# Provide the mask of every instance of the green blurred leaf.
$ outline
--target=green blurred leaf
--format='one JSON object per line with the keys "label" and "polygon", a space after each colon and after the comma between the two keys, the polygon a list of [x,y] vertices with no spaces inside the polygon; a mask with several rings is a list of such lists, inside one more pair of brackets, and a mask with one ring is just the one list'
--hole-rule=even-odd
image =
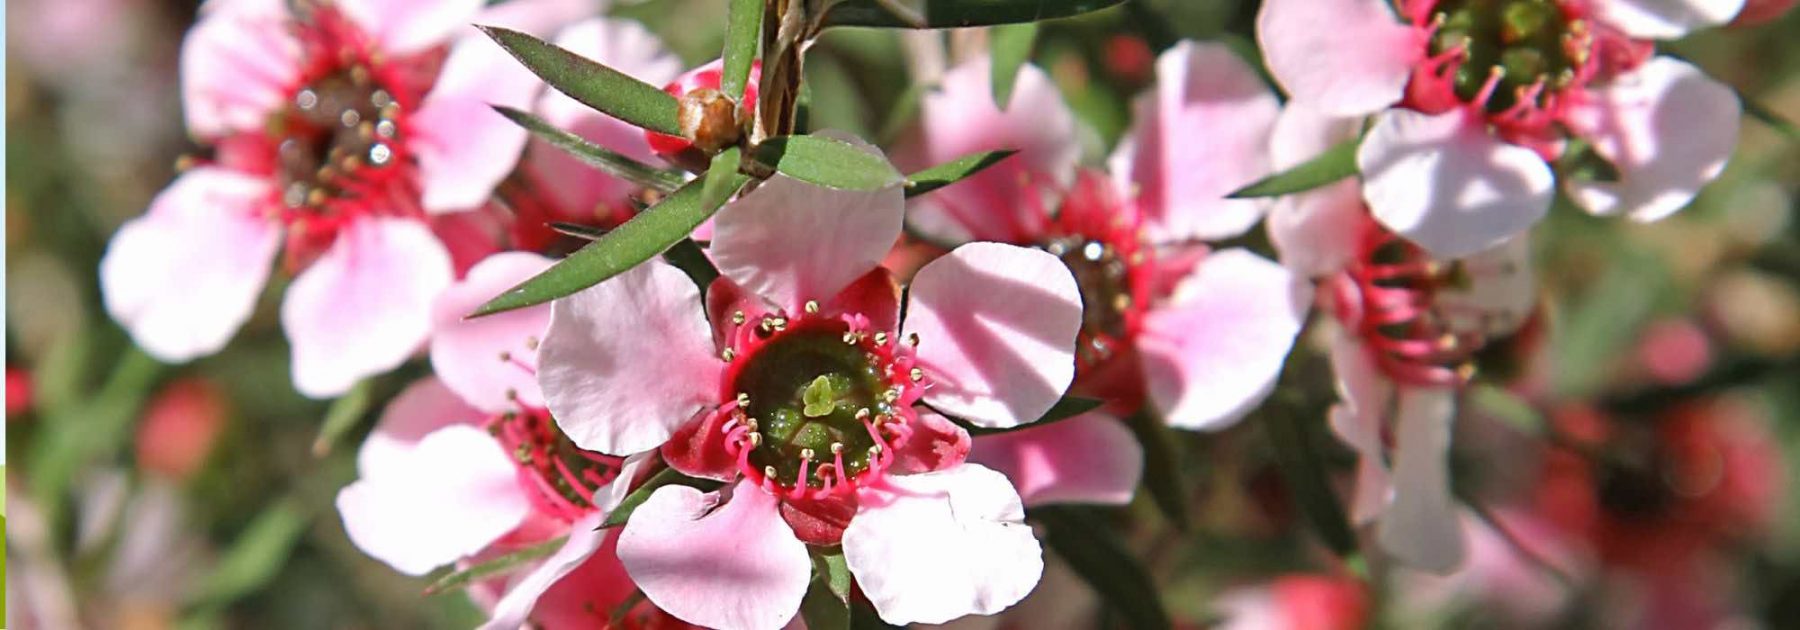
{"label": "green blurred leaf", "polygon": [[1565,396],[1587,396],[1593,393],[1612,377],[1615,366],[1652,315],[1656,296],[1669,281],[1667,268],[1658,257],[1646,251],[1628,247],[1612,247],[1605,257],[1611,262],[1606,270],[1578,300],[1567,300],[1552,344],[1559,377],[1555,385],[1558,394]]}
{"label": "green blurred leaf", "polygon": [[355,428],[360,420],[367,414],[373,403],[373,377],[357,382],[350,391],[333,402],[328,409],[311,449],[315,457],[322,457],[329,454],[346,433]]}
{"label": "green blurred leaf", "polygon": [[1145,630],[1171,628],[1171,621],[1161,602],[1155,582],[1133,554],[1094,509],[1069,506],[1044,506],[1031,509],[1027,517],[1044,525],[1046,545],[1064,559],[1102,598],[1110,608],[1119,614],[1127,627]]}
{"label": "green blurred leaf", "polygon": [[1118,5],[1125,0],[845,0],[828,8],[823,24],[827,26],[850,26],[896,28],[955,28],[1029,22],[1074,16]]}
{"label": "green blurred leaf", "polygon": [[847,630],[852,626],[849,600],[851,585],[851,576],[840,548],[830,552],[815,551],[811,556],[813,565],[813,576],[801,605],[801,614],[808,630]]}
{"label": "green blurred leaf", "polygon": [[730,0],[727,12],[727,28],[722,56],[724,66],[720,89],[735,102],[742,102],[751,66],[757,52],[763,14],[763,0]]}
{"label": "green blurred leaf", "polygon": [[767,139],[755,148],[756,159],[793,178],[826,187],[850,190],[877,190],[903,182],[902,176],[884,157],[864,150],[852,143],[819,135],[797,135]]}
{"label": "green blurred leaf", "polygon": [[305,530],[309,518],[293,497],[278,500],[256,516],[232,544],[212,571],[199,581],[195,603],[208,607],[226,604],[256,592],[268,584],[281,570]]}
{"label": "green blurred leaf", "polygon": [[1159,511],[1179,530],[1187,531],[1191,524],[1189,513],[1190,491],[1182,471],[1180,446],[1173,429],[1158,415],[1147,406],[1124,420],[1142,447],[1144,456],[1143,485]]}
{"label": "green blurred leaf", "polygon": [[490,26],[477,26],[553,88],[595,109],[638,127],[674,136],[681,136],[678,120],[678,105],[675,97],[654,86],[532,36],[505,28]]}
{"label": "green blurred leaf", "polygon": [[1303,419],[1290,405],[1276,404],[1265,407],[1271,411],[1263,417],[1262,426],[1273,448],[1280,472],[1302,514],[1327,546],[1340,556],[1348,557],[1356,552],[1355,537],[1341,503],[1333,490],[1328,472],[1322,464],[1325,457],[1314,448],[1315,434],[1324,425],[1323,418]]}
{"label": "green blurred leaf", "polygon": [[118,359],[113,372],[96,392],[57,408],[45,409],[41,417],[41,428],[31,447],[30,474],[31,495],[40,501],[44,513],[54,520],[66,516],[60,506],[75,475],[86,469],[95,461],[111,457],[126,445],[139,411],[166,368],[137,348],[131,347]]}
{"label": "green blurred leaf", "polygon": [[1468,399],[1473,406],[1508,424],[1526,435],[1533,436],[1542,435],[1546,430],[1546,420],[1528,402],[1517,395],[1501,387],[1492,384],[1480,383],[1471,387],[1468,392]]}
{"label": "green blurred leaf", "polygon": [[1029,60],[1037,34],[1037,24],[1032,22],[1002,25],[994,27],[991,34],[991,89],[996,106],[1003,111],[1008,108],[1019,69]]}
{"label": "green blurred leaf", "polygon": [[[470,317],[477,317],[541,304],[585,289],[626,271],[661,253],[683,239],[717,210],[717,206],[702,203],[703,180],[696,180],[681,187],[658,203],[619,227],[610,231],[545,271],[496,297],[476,310]],[[749,178],[733,173],[725,177],[728,189],[741,187]]]}
{"label": "green blurred leaf", "polygon": [[1334,146],[1312,159],[1284,171],[1270,175],[1227,195],[1228,198],[1236,199],[1279,196],[1311,190],[1359,174],[1355,158],[1359,140],[1351,139]]}
{"label": "green blurred leaf", "polygon": [[1742,90],[1734,88],[1743,107],[1744,113],[1785,135],[1791,140],[1800,141],[1800,126],[1773,110],[1752,98]]}
{"label": "green blurred leaf", "polygon": [[719,481],[688,476],[672,468],[665,468],[645,481],[641,485],[625,496],[618,506],[603,521],[600,528],[608,528],[623,525],[628,521],[632,513],[657,490],[667,485],[682,485],[696,488],[708,493],[724,485]]}
{"label": "green blurred leaf", "polygon": [[1010,428],[986,428],[974,426],[959,418],[955,418],[947,414],[939,413],[961,425],[973,437],[1000,434],[1033,428],[1069,419],[1100,407],[1105,402],[1097,399],[1066,395],[1057,401],[1049,410],[1034,422]]}
{"label": "green blurred leaf", "polygon": [[737,147],[731,147],[714,156],[707,171],[702,177],[704,181],[700,202],[703,207],[716,209],[724,204],[746,181],[738,172],[741,165],[742,151]]}
{"label": "green blurred leaf", "polygon": [[909,198],[924,194],[965,179],[1015,154],[1017,150],[1001,150],[969,154],[946,163],[934,166],[907,176],[905,196]]}
{"label": "green blurred leaf", "polygon": [[1569,139],[1562,154],[1555,163],[1555,171],[1563,176],[1586,181],[1615,182],[1619,181],[1621,174],[1617,166],[1603,156],[1589,143],[1581,138],[1576,137]]}
{"label": "green blurred leaf", "polygon": [[495,105],[495,110],[541,139],[579,159],[583,162],[611,175],[632,183],[666,193],[673,191],[684,183],[685,179],[680,173],[648,165],[591,142],[575,134],[556,128],[548,122],[530,113],[504,106]]}
{"label": "green blurred leaf", "polygon": [[451,572],[436,580],[426,588],[426,593],[433,594],[465,587],[476,581],[496,576],[512,573],[536,561],[549,556],[562,547],[567,540],[565,535],[507,554]]}

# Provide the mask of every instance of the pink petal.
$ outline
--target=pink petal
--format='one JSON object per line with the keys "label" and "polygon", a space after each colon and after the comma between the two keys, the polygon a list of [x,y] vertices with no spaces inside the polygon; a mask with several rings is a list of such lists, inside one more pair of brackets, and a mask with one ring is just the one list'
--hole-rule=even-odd
{"label": "pink petal", "polygon": [[184,361],[220,350],[251,315],[281,241],[281,225],[263,216],[262,208],[273,200],[274,188],[265,180],[222,168],[200,167],[184,173],[153,199],[146,215],[125,223],[113,238],[100,265],[100,280],[106,309],[149,354],[165,361]]}
{"label": "pink petal", "polygon": [[519,487],[513,462],[503,448],[482,429],[469,426],[450,426],[429,434],[407,456],[407,465],[380,468],[381,475],[365,477],[344,488],[335,500],[350,539],[358,548],[408,575],[421,575],[438,566],[475,554],[519,525],[530,511],[530,502]]}
{"label": "pink petal", "polygon": [[1392,496],[1392,486],[1386,459],[1386,450],[1383,435],[1385,420],[1395,395],[1393,383],[1383,378],[1364,346],[1352,337],[1341,332],[1333,337],[1330,354],[1341,402],[1330,410],[1329,425],[1336,436],[1354,450],[1358,457],[1358,470],[1351,515],[1352,521],[1362,524],[1374,521],[1386,508]]}
{"label": "pink petal", "polygon": [[433,327],[429,349],[434,371],[468,403],[489,412],[500,412],[520,406],[543,407],[543,397],[536,378],[537,348],[548,326],[551,308],[547,305],[515,310],[475,319],[464,319],[478,306],[548,268],[553,261],[529,252],[503,252],[487,258],[473,267],[467,277],[444,290],[432,304]]}
{"label": "pink petal", "polygon": [[1452,421],[1455,414],[1454,392],[1448,390],[1408,388],[1399,394],[1396,458],[1393,475],[1396,484],[1393,501],[1377,526],[1377,538],[1383,548],[1401,562],[1422,570],[1443,574],[1459,567],[1465,554],[1465,545],[1455,503],[1451,495],[1448,465]]}
{"label": "pink petal", "polygon": [[493,104],[528,109],[542,82],[486,36],[474,35],[460,39],[450,52],[435,86],[411,118],[411,138],[408,145],[418,158],[423,206],[429,211],[442,212],[474,208],[487,201],[494,187],[511,172],[529,136],[526,130],[492,110]]}
{"label": "pink petal", "polygon": [[859,511],[843,535],[843,550],[851,573],[882,619],[892,624],[941,623],[969,614],[994,614],[1016,603],[1035,587],[1043,571],[1043,553],[1024,517],[1021,501],[1004,475],[978,465],[970,464],[932,473],[888,477],[889,490],[861,490]]}
{"label": "pink petal", "polygon": [[1042,251],[997,243],[967,243],[919,270],[912,283],[904,330],[919,335],[918,358],[930,382],[924,400],[939,410],[983,427],[1012,427],[1035,421],[1064,394],[1074,375],[1073,343],[1081,325],[1081,299],[1072,275],[1059,259]]}
{"label": "pink petal", "polygon": [[1527,236],[1523,234],[1461,260],[1462,266],[1469,277],[1466,285],[1452,285],[1440,290],[1435,298],[1453,330],[1480,331],[1490,339],[1513,333],[1529,320],[1538,302],[1538,288],[1531,260],[1531,248]]}
{"label": "pink petal", "polygon": [[1381,113],[1357,150],[1357,163],[1364,178],[1362,192],[1376,220],[1394,232],[1413,241],[1440,258],[1461,257],[1486,248],[1526,230],[1544,216],[1552,199],[1554,179],[1548,165],[1531,149],[1507,143],[1489,134],[1480,118],[1461,110],[1433,116],[1406,109]]}
{"label": "pink petal", "polygon": [[1135,101],[1135,125],[1113,154],[1109,165],[1120,180],[1139,191],[1139,201],[1146,212],[1149,238],[1162,242],[1196,239],[1221,239],[1244,233],[1261,217],[1261,201],[1225,199],[1225,195],[1269,173],[1267,138],[1280,109],[1275,97],[1257,74],[1225,45],[1184,42],[1167,51],[1157,60],[1158,87]]}
{"label": "pink petal", "polygon": [[470,24],[482,7],[484,0],[334,0],[334,5],[376,41],[384,54],[397,56],[421,52],[448,41],[454,33]]}
{"label": "pink petal", "polygon": [[1591,141],[1596,151],[1617,166],[1621,176],[1618,182],[1583,181],[1570,178],[1563,182],[1571,197],[1590,212],[1601,215],[1625,215],[1636,221],[1656,221],[1686,206],[1702,187],[1720,175],[1735,148],[1740,121],[1740,104],[1734,92],[1686,62],[1659,56],[1591,91],[1592,101],[1569,116],[1577,134]]}
{"label": "pink petal", "polygon": [[1303,102],[1326,113],[1339,116],[1356,116],[1374,113],[1399,101],[1414,65],[1423,61],[1427,49],[1423,35],[1397,20],[1384,0],[1267,0],[1257,15],[1257,40],[1272,75],[1294,101]]}
{"label": "pink petal", "polygon": [[971,453],[972,442],[968,432],[940,414],[920,408],[917,413],[917,423],[911,426],[912,433],[905,443],[896,449],[895,460],[890,470],[895,474],[917,474],[945,469],[961,465]]}
{"label": "pink petal", "polygon": [[686,486],[670,486],[659,489],[635,511],[619,537],[618,553],[627,570],[653,605],[685,621],[709,627],[751,630],[779,629],[795,615],[810,579],[811,563],[806,548],[778,515],[776,498],[746,480],[735,485],[727,501],[719,493],[707,494]]}
{"label": "pink petal", "polygon": [[471,21],[476,24],[502,27],[529,33],[539,37],[546,37],[559,27],[570,24],[604,11],[609,3],[605,0],[508,0],[498,3],[489,3]]}
{"label": "pink petal", "polygon": [[975,439],[970,461],[1000,471],[1009,478],[1027,506],[1061,503],[1129,504],[1141,477],[1143,464],[1142,448],[1131,432],[1119,418],[1099,413],[1089,413],[1049,424]]}
{"label": "pink petal", "polygon": [[751,192],[723,207],[716,216],[711,253],[721,273],[747,290],[797,313],[807,300],[827,301],[857,278],[877,267],[900,236],[904,209],[903,192],[897,185],[874,192],[829,189],[777,174]]}
{"label": "pink petal", "polygon": [[181,93],[188,131],[201,138],[210,139],[235,131],[261,130],[268,117],[286,105],[301,78],[303,53],[285,13],[246,11],[210,11],[190,30],[183,41],[180,62]]}
{"label": "pink petal", "polygon": [[1694,30],[1724,24],[1734,18],[1744,6],[1746,0],[1601,0],[1590,3],[1595,20],[1635,38],[1648,39],[1676,39]]}
{"label": "pink petal", "polygon": [[[603,535],[604,544],[574,566],[538,597],[530,615],[532,627],[548,630],[610,627],[615,609],[637,601],[638,589],[617,557],[617,535]],[[633,618],[650,608],[646,605],[642,608],[634,604],[628,609]],[[491,622],[482,629],[516,628],[523,624],[503,625]],[[509,592],[508,597],[521,592],[522,584]],[[666,615],[659,614],[659,620],[667,620]],[[616,530],[604,530],[600,534]]]}
{"label": "pink petal", "polygon": [[652,261],[600,284],[552,303],[552,318],[539,356],[539,379],[547,406],[569,438],[582,448],[619,456],[657,447],[707,405],[718,401],[718,383],[723,363],[713,355],[708,324],[704,318],[698,290],[684,273],[660,261]]}
{"label": "pink petal", "polygon": [[1233,249],[1213,253],[1200,263],[1193,274],[1183,280],[1165,304],[1150,309],[1137,343],[1149,398],[1172,426],[1193,430],[1214,430],[1229,425],[1256,406],[1272,389],[1311,304],[1311,286],[1285,268],[1245,250]]}
{"label": "pink petal", "polygon": [[360,379],[389,371],[404,362],[425,342],[431,329],[431,300],[452,281],[451,264],[446,250],[421,221],[393,218],[367,218],[353,221],[340,232],[332,246],[291,284],[282,305],[281,320],[292,347],[292,374],[297,390],[310,397],[321,398],[342,394]]}
{"label": "pink petal", "polygon": [[1065,187],[1072,181],[1080,154],[1075,117],[1063,101],[1060,92],[1043,71],[1029,64],[1020,67],[1009,106],[1002,112],[993,102],[990,78],[991,61],[984,56],[970,59],[946,73],[939,88],[926,94],[921,104],[918,135],[899,151],[897,162],[910,172],[981,151],[1011,149],[1020,153],[974,176],[913,201],[913,212],[937,216],[937,222],[956,225],[954,232],[980,240],[1016,242],[1037,240],[1047,218],[1037,209],[1018,202],[1023,187],[1030,184]]}
{"label": "pink petal", "polygon": [[357,470],[361,477],[382,476],[386,471],[407,465],[413,451],[422,439],[440,429],[456,425],[481,426],[488,418],[487,414],[468,405],[436,377],[428,376],[409,385],[388,404],[376,425],[357,452]]}

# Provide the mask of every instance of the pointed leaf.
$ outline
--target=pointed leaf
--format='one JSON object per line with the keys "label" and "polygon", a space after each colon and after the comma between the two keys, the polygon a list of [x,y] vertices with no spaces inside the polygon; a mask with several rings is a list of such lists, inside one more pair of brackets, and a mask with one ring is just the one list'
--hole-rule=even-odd
{"label": "pointed leaf", "polygon": [[1279,196],[1311,190],[1358,174],[1355,156],[1359,140],[1351,139],[1334,146],[1313,159],[1286,170],[1261,179],[1226,196],[1235,199]]}
{"label": "pointed leaf", "polygon": [[590,241],[597,240],[606,234],[607,230],[597,227],[565,222],[548,222],[548,226],[558,233]]}
{"label": "pointed leaf", "polygon": [[704,183],[701,198],[702,206],[716,209],[724,204],[746,181],[738,172],[741,163],[742,153],[738,147],[731,147],[713,157],[708,169],[703,176]]}
{"label": "pointed leaf", "polygon": [[1174,430],[1159,416],[1147,407],[1125,419],[1127,424],[1141,445],[1144,455],[1143,485],[1159,511],[1179,530],[1186,531],[1191,523],[1189,512],[1189,487],[1182,473],[1181,454]]}
{"label": "pointed leaf", "polygon": [[479,26],[479,28],[553,88],[597,110],[641,128],[675,136],[681,136],[677,113],[678,105],[674,96],[623,73],[526,34],[500,27]]}
{"label": "pointed leaf", "polygon": [[355,384],[350,391],[333,402],[328,410],[312,448],[315,457],[322,457],[329,454],[346,433],[357,426],[358,422],[367,415],[373,401],[372,387],[375,379],[365,379]]}
{"label": "pointed leaf", "polygon": [[720,89],[735,102],[742,102],[752,62],[756,55],[761,29],[761,21],[763,14],[763,0],[731,0],[727,13],[727,29],[722,57],[724,66]]}
{"label": "pointed leaf", "polygon": [[1790,120],[1763,104],[1751,98],[1739,88],[1737,94],[1746,114],[1785,135],[1791,140],[1800,141],[1800,125]]}
{"label": "pointed leaf", "polygon": [[[630,269],[669,248],[683,239],[717,210],[718,205],[702,203],[703,182],[696,180],[681,187],[658,203],[619,227],[610,231],[555,265],[481,306],[470,317],[478,317],[544,303],[585,289]],[[732,172],[725,187],[734,190],[749,179]]]}
{"label": "pointed leaf", "polygon": [[640,486],[629,493],[601,524],[602,529],[623,525],[628,521],[632,513],[658,489],[670,485],[683,485],[700,489],[709,492],[722,486],[722,482],[688,476],[672,468],[665,468],[643,482]]}
{"label": "pointed leaf", "polygon": [[1107,8],[1119,4],[1125,0],[844,0],[827,9],[824,26],[850,26],[924,29],[967,27],[1029,22],[1068,17]]}
{"label": "pointed leaf", "polygon": [[426,594],[439,593],[465,587],[476,581],[508,574],[524,568],[528,565],[551,555],[566,543],[567,535],[554,538],[535,545],[451,572],[436,580],[426,588]]}
{"label": "pointed leaf", "polygon": [[937,165],[909,175],[906,180],[905,196],[909,198],[930,192],[969,177],[1015,154],[1017,150],[999,150],[968,154],[943,164]]}
{"label": "pointed leaf", "polygon": [[808,630],[848,630],[851,626],[851,613],[849,599],[851,584],[851,576],[841,549],[831,552],[816,552],[812,554],[813,576],[801,605],[801,614]]}
{"label": "pointed leaf", "polygon": [[1171,628],[1171,621],[1160,600],[1155,582],[1136,558],[1094,509],[1069,506],[1045,506],[1031,509],[1027,517],[1044,525],[1046,544],[1069,564],[1123,620],[1128,627],[1146,630]]}
{"label": "pointed leaf", "polygon": [[615,177],[665,193],[671,192],[683,184],[685,179],[680,173],[648,165],[591,142],[582,137],[555,127],[548,122],[532,114],[509,107],[495,105],[495,110],[541,139],[579,159],[583,162]]}
{"label": "pointed leaf", "polygon": [[791,177],[825,187],[854,190],[877,190],[903,182],[901,174],[882,156],[870,153],[849,142],[818,135],[798,135],[770,138],[756,147],[756,159]]}
{"label": "pointed leaf", "polygon": [[994,100],[998,108],[1005,110],[1008,106],[1019,69],[1030,57],[1037,33],[1037,23],[1024,23],[997,26],[992,30],[990,47],[992,60],[991,71],[991,86]]}

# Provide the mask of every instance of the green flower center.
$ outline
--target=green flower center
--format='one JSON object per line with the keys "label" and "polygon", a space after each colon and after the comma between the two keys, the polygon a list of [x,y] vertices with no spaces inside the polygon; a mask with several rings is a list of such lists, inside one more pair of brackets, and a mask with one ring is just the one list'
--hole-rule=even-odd
{"label": "green flower center", "polygon": [[1476,101],[1496,67],[1502,74],[1485,108],[1491,113],[1500,113],[1518,104],[1520,90],[1529,90],[1541,82],[1544,90],[1562,87],[1573,81],[1588,52],[1586,27],[1582,22],[1568,20],[1555,0],[1444,0],[1437,5],[1432,19],[1442,21],[1431,42],[1431,53],[1437,55],[1462,47],[1465,52],[1464,61],[1455,70],[1452,89],[1464,101]]}

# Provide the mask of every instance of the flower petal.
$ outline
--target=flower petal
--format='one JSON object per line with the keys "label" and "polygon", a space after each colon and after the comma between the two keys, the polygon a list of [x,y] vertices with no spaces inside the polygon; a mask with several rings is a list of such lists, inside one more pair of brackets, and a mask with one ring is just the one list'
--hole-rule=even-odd
{"label": "flower petal", "polygon": [[684,273],[660,261],[649,262],[600,284],[552,303],[551,322],[539,355],[539,381],[548,407],[567,436],[582,448],[619,456],[652,449],[669,439],[673,432],[709,404],[715,403],[723,363],[712,354],[709,327],[704,318],[698,290]]}
{"label": "flower petal", "polygon": [[[806,300],[827,301],[860,276],[877,267],[900,236],[904,210],[903,192],[898,185],[875,191],[836,190],[800,181],[778,173],[749,193],[723,207],[716,216],[711,252],[720,272],[751,292],[797,313]],[[864,149],[877,152],[871,145]]]}
{"label": "flower petal", "polygon": [[334,0],[333,5],[375,40],[384,54],[397,56],[421,52],[445,42],[458,30],[471,23],[482,7],[484,0]]}
{"label": "flower petal", "polygon": [[331,248],[293,281],[282,304],[281,320],[292,346],[292,374],[297,390],[310,397],[323,398],[345,393],[358,380],[396,368],[426,341],[431,329],[431,301],[453,281],[449,253],[421,221],[393,218],[366,218],[351,222],[339,233]]}
{"label": "flower petal", "polygon": [[1357,150],[1357,164],[1364,177],[1363,195],[1377,221],[1394,232],[1413,241],[1440,258],[1456,258],[1477,252],[1526,230],[1544,216],[1551,202],[1554,181],[1551,171],[1535,151],[1505,142],[1489,134],[1480,120],[1462,109],[1435,116],[1408,110],[1395,110],[1381,113]]}
{"label": "flower petal", "polygon": [[513,462],[501,446],[481,428],[460,425],[443,428],[425,437],[408,455],[408,465],[380,468],[381,475],[361,478],[339,492],[336,503],[351,541],[359,548],[407,575],[422,575],[432,569],[476,553],[518,526],[530,512],[530,502],[519,487]]}
{"label": "flower petal", "polygon": [[1001,472],[1009,478],[1027,506],[1062,503],[1123,504],[1129,503],[1141,478],[1143,466],[1143,450],[1131,432],[1119,418],[1100,413],[1089,413],[1049,424],[976,439],[968,460]]}
{"label": "flower petal", "polygon": [[1393,502],[1377,525],[1377,539],[1385,550],[1407,565],[1435,573],[1447,573],[1461,564],[1465,551],[1462,529],[1451,493],[1448,467],[1451,424],[1455,414],[1454,393],[1448,390],[1409,388],[1399,393],[1394,495]]}
{"label": "flower petal", "polygon": [[893,624],[941,623],[969,614],[994,614],[1020,601],[1037,583],[1044,569],[1042,549],[1024,519],[1024,511],[1020,499],[1004,475],[978,465],[969,464],[932,473],[888,477],[889,490],[861,490],[859,511],[844,533],[843,549],[850,571],[883,620]]}
{"label": "flower petal", "polygon": [[1479,332],[1491,339],[1510,334],[1528,322],[1537,304],[1538,295],[1536,277],[1531,264],[1531,250],[1527,236],[1523,234],[1463,259],[1462,267],[1468,278],[1466,285],[1451,285],[1439,291],[1436,298],[1446,321],[1453,330]]}
{"label": "flower petal", "polygon": [[274,191],[267,181],[223,168],[201,167],[184,173],[154,198],[146,215],[127,222],[114,236],[100,264],[100,280],[106,309],[149,354],[165,361],[184,361],[220,350],[251,315],[281,241],[281,226],[263,215],[261,208],[273,199]]}
{"label": "flower petal", "polygon": [[1245,250],[1233,249],[1212,253],[1178,286],[1166,304],[1150,309],[1137,343],[1149,397],[1172,426],[1193,430],[1215,430],[1234,422],[1270,393],[1311,304],[1311,285],[1279,265]]}
{"label": "flower petal", "polygon": [[918,359],[931,382],[924,399],[935,408],[983,427],[1012,427],[1035,421],[1063,395],[1074,376],[1074,342],[1081,325],[1081,297],[1072,275],[1059,259],[1042,251],[997,243],[967,243],[919,270],[912,283],[904,330],[919,336]]}
{"label": "flower petal", "polygon": [[487,418],[487,414],[468,405],[435,376],[427,376],[408,385],[384,409],[375,427],[359,448],[357,455],[357,473],[363,477],[381,476],[388,470],[407,465],[412,452],[423,438],[442,428],[458,425],[480,426]]}
{"label": "flower petal", "polygon": [[[1272,202],[1266,228],[1282,263],[1301,273],[1315,277],[1329,275],[1341,270],[1354,254],[1363,223],[1369,220],[1356,178],[1349,178],[1317,189],[1277,198]],[[1280,172],[1315,158],[1341,142],[1355,138],[1361,127],[1359,119],[1327,115],[1303,103],[1290,101],[1283,109],[1273,128],[1270,153],[1273,168]]]}
{"label": "flower petal", "polygon": [[735,485],[730,497],[720,505],[720,493],[704,494],[686,486],[669,486],[659,489],[636,510],[620,535],[618,553],[631,577],[655,606],[685,621],[709,627],[751,630],[772,630],[783,627],[797,612],[810,578],[811,564],[806,548],[778,515],[778,499],[746,480]]}
{"label": "flower petal", "polygon": [[1340,331],[1332,337],[1330,358],[1336,377],[1336,386],[1341,401],[1329,411],[1329,425],[1336,436],[1354,450],[1358,457],[1358,471],[1354,497],[1351,508],[1351,519],[1359,525],[1374,521],[1386,508],[1392,496],[1392,484],[1386,461],[1386,450],[1383,438],[1384,420],[1395,395],[1395,385],[1381,376],[1365,346],[1349,335]]}
{"label": "flower petal", "polygon": [[896,449],[894,462],[891,469],[894,474],[919,474],[953,467],[962,464],[970,454],[972,445],[968,432],[940,414],[921,408],[916,408],[917,423],[910,427],[911,432],[906,442]]}
{"label": "flower petal", "polygon": [[1125,185],[1139,190],[1138,200],[1146,213],[1148,237],[1158,242],[1226,238],[1244,233],[1261,217],[1262,201],[1250,199],[1225,199],[1227,194],[1269,173],[1268,137],[1280,109],[1275,97],[1254,70],[1225,45],[1183,42],[1163,53],[1157,62],[1158,86],[1135,101],[1135,125],[1111,157],[1111,169]]}
{"label": "flower petal", "polygon": [[558,28],[605,11],[611,3],[610,0],[508,0],[497,3],[488,3],[472,20],[475,24],[497,26],[528,33],[541,38],[546,37]]}
{"label": "flower petal", "polygon": [[528,108],[540,89],[541,82],[493,41],[477,35],[460,39],[451,50],[436,83],[417,111],[412,113],[408,146],[417,157],[421,181],[422,204],[431,213],[473,209],[487,201],[494,187],[513,169],[528,138],[528,131],[492,110],[493,104],[522,109]]}
{"label": "flower petal", "polygon": [[1257,41],[1272,75],[1294,101],[1301,102],[1338,117],[1371,114],[1399,102],[1414,65],[1422,61],[1427,50],[1423,35],[1397,20],[1384,0],[1269,0],[1264,2],[1257,17]]}
{"label": "flower petal", "polygon": [[480,305],[551,266],[552,260],[530,252],[502,252],[482,260],[471,269],[467,277],[444,290],[433,303],[433,329],[430,342],[430,354],[434,371],[468,403],[489,412],[500,412],[520,406],[543,407],[543,397],[535,376],[538,348],[550,320],[550,307],[545,305],[515,310],[475,319],[464,319]]}
{"label": "flower petal", "polygon": [[1570,122],[1577,134],[1591,141],[1595,150],[1618,168],[1620,177],[1618,182],[1585,181],[1569,178],[1564,183],[1571,197],[1588,211],[1600,215],[1625,215],[1636,221],[1656,221],[1686,206],[1702,188],[1721,173],[1735,148],[1740,121],[1740,104],[1735,92],[1686,62],[1659,56],[1591,91],[1592,101],[1571,113]]}
{"label": "flower petal", "polygon": [[286,15],[247,10],[223,11],[210,11],[185,35],[180,56],[181,91],[187,129],[198,138],[211,139],[235,131],[260,130],[268,117],[286,105],[301,78],[304,54]]}
{"label": "flower petal", "polygon": [[1696,29],[1721,25],[1733,19],[1744,6],[1746,0],[1603,0],[1591,3],[1594,19],[1635,38],[1648,39],[1676,39]]}

